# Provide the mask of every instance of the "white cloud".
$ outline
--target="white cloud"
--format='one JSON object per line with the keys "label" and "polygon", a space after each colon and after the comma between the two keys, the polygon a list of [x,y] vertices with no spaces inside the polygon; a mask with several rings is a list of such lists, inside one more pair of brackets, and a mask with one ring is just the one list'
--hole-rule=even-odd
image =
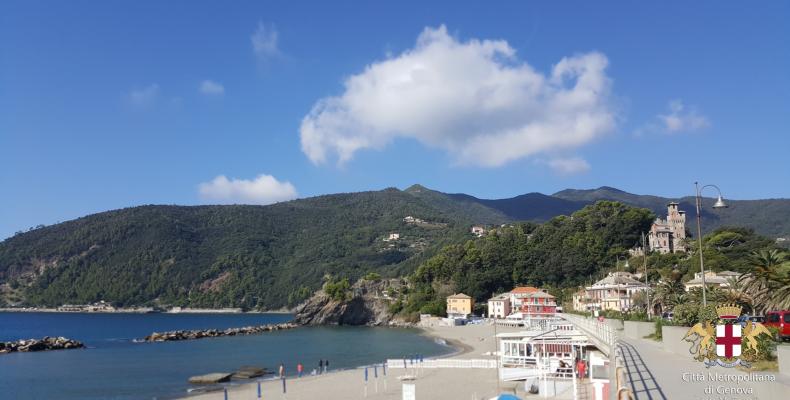
{"label": "white cloud", "polygon": [[159,95],[160,90],[158,84],[154,83],[144,88],[138,89],[133,89],[129,94],[129,100],[133,105],[138,106],[146,106],[152,104],[156,100]]}
{"label": "white cloud", "polygon": [[549,160],[547,163],[556,173],[563,175],[570,175],[582,173],[589,171],[591,167],[587,161],[581,158],[575,157],[569,158],[557,158]]}
{"label": "white cloud", "polygon": [[229,179],[223,175],[219,175],[209,182],[200,183],[198,189],[200,197],[205,201],[227,204],[256,204],[263,205],[295,199],[298,195],[294,186],[289,182],[281,182],[271,175],[261,174],[252,180],[238,179]]}
{"label": "white cloud", "polygon": [[209,95],[223,95],[225,91],[224,87],[222,84],[215,82],[211,80],[205,80],[201,82],[199,87],[199,91],[204,94]]}
{"label": "white cloud", "polygon": [[698,113],[694,107],[687,108],[681,100],[676,99],[669,102],[668,106],[669,110],[669,114],[660,114],[656,117],[661,121],[663,130],[668,133],[690,132],[704,129],[710,126],[708,118]]}
{"label": "white cloud", "polygon": [[320,164],[336,158],[339,165],[346,162],[361,149],[381,149],[397,138],[412,138],[428,146],[445,150],[461,164],[495,167],[517,159],[560,150],[575,149],[604,135],[614,129],[616,116],[609,100],[611,82],[605,71],[608,61],[603,54],[594,52],[563,58],[545,75],[516,57],[515,50],[503,40],[472,40],[462,42],[450,36],[444,26],[426,29],[419,36],[415,47],[400,54],[368,65],[362,73],[346,78],[344,94],[319,100],[303,119],[300,129],[302,150],[313,163]]}
{"label": "white cloud", "polygon": [[256,31],[253,34],[250,39],[252,44],[254,53],[262,59],[279,55],[278,42],[278,32],[273,24],[268,27],[264,23],[259,21]]}

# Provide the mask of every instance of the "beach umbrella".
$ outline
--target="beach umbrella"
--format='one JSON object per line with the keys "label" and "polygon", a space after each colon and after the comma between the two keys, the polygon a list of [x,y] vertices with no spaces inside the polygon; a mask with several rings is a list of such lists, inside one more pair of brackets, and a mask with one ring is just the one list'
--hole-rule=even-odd
{"label": "beach umbrella", "polygon": [[510,394],[501,394],[496,397],[495,397],[490,400],[521,400],[520,398],[514,395]]}

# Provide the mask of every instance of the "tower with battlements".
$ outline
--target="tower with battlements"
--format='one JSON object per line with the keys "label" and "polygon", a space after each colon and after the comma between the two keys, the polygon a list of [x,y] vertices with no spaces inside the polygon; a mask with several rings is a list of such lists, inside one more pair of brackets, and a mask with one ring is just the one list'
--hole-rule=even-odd
{"label": "tower with battlements", "polygon": [[652,225],[648,237],[650,250],[665,253],[686,252],[684,241],[686,238],[685,226],[686,218],[685,211],[678,210],[678,203],[672,202],[667,205],[667,219],[657,218]]}

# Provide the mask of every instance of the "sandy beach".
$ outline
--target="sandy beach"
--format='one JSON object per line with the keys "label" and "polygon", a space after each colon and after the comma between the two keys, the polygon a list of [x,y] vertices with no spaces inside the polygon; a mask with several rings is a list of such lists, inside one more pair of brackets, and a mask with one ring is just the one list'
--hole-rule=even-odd
{"label": "sandy beach", "polygon": [[[287,399],[291,400],[326,399],[401,399],[402,393],[401,381],[397,377],[414,373],[403,369],[389,368],[386,378],[379,369],[378,383],[373,377],[373,369],[369,369],[369,379],[365,396],[364,368],[350,369],[317,376],[289,377],[286,382],[287,393],[283,393],[281,380],[266,380],[261,383],[262,399]],[[442,369],[423,369],[418,371],[417,378],[410,382],[415,384],[417,399],[489,399],[497,394],[497,378],[495,369],[467,369],[446,368]],[[458,350],[443,358],[458,359],[493,359],[490,353],[495,351],[494,330],[493,325],[471,325],[454,327],[438,326],[422,328],[426,335],[442,339]],[[228,400],[257,399],[257,382],[248,383],[228,389]],[[186,397],[191,400],[224,400],[224,392],[212,392]],[[505,382],[499,384],[499,393],[504,392],[524,394],[523,387],[517,387],[516,383]],[[518,328],[497,327],[497,332],[514,331]]]}

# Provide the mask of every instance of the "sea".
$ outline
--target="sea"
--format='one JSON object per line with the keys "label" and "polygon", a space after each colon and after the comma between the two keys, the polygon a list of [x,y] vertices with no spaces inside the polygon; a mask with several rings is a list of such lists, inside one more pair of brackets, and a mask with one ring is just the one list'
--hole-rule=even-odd
{"label": "sea", "polygon": [[86,345],[86,349],[0,354],[0,399],[170,399],[184,396],[197,387],[188,383],[188,377],[214,372],[230,372],[242,366],[251,365],[275,370],[280,363],[285,364],[287,375],[295,375],[297,363],[302,362],[306,373],[317,367],[320,359],[329,360],[330,370],[345,369],[381,363],[388,358],[400,358],[418,354],[428,357],[450,353],[452,349],[441,342],[420,334],[419,330],[406,328],[357,327],[308,327],[244,336],[224,337],[172,342],[142,343],[134,341],[154,332],[188,329],[217,329],[284,322],[293,318],[287,314],[175,314],[65,313],[30,313],[0,312],[0,342],[48,336],[62,336],[81,341]]}

